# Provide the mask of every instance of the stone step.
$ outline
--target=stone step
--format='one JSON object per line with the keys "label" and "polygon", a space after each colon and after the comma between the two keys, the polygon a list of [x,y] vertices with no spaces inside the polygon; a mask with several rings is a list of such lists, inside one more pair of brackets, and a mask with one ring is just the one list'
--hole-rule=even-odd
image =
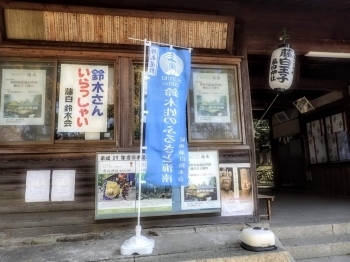
{"label": "stone step", "polygon": [[241,231],[237,230],[227,230],[225,231],[195,232],[191,231],[179,233],[162,233],[160,230],[156,235],[146,237],[155,241],[153,252],[149,255],[122,256],[120,253],[120,248],[123,243],[132,236],[107,239],[100,239],[85,241],[55,243],[50,245],[22,246],[16,246],[0,248],[1,262],[26,261],[46,262],[49,261],[77,261],[81,262],[86,261],[111,261],[126,262],[135,261],[144,262],[148,261],[157,262],[185,261],[228,262],[257,262],[261,261],[268,262],[290,262],[295,261],[278,241],[276,242],[277,250],[273,251],[257,252],[247,251],[240,246],[240,237]]}
{"label": "stone step", "polygon": [[305,259],[295,260],[298,262],[350,262],[350,256],[335,256],[331,257],[327,257],[317,258]]}
{"label": "stone step", "polygon": [[333,236],[350,234],[350,222],[345,222],[343,223],[316,224],[305,225],[287,226],[280,227],[276,226],[270,226],[271,231],[281,240],[286,239],[308,238],[315,237]]}
{"label": "stone step", "polygon": [[300,238],[286,239],[282,239],[281,242],[285,248],[289,251],[292,257],[296,260],[314,258],[330,257],[337,256],[348,255],[350,252],[350,235],[326,235],[322,237]]}

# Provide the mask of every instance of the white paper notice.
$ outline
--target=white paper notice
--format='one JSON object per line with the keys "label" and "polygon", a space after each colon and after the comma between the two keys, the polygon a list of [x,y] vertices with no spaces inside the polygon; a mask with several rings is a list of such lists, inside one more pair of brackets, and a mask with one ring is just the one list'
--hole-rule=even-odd
{"label": "white paper notice", "polygon": [[74,201],[75,185],[75,170],[53,170],[52,181],[51,201]]}
{"label": "white paper notice", "polygon": [[188,182],[188,186],[181,186],[181,210],[212,209],[219,208],[221,207],[220,200],[220,196],[218,190],[219,179],[218,156],[218,152],[214,150],[209,151],[201,151],[189,152],[189,165]]}
{"label": "white paper notice", "polygon": [[27,171],[26,184],[25,198],[25,202],[38,202],[49,201],[50,183],[50,170],[38,170],[36,171]]}

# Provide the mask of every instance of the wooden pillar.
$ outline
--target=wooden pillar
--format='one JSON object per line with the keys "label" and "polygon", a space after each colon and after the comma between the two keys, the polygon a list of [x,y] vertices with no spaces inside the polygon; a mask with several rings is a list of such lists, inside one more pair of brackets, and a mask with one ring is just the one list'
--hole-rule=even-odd
{"label": "wooden pillar", "polygon": [[132,93],[133,89],[130,82],[132,71],[131,64],[131,60],[127,58],[121,58],[119,68],[120,72],[119,75],[122,76],[119,81],[119,85],[120,105],[119,109],[120,123],[124,125],[124,127],[120,128],[121,134],[121,140],[122,142],[121,147],[126,148],[132,146],[133,140],[133,131],[131,127],[133,127],[132,120],[133,122],[133,112],[131,104],[133,106],[132,97]]}
{"label": "wooden pillar", "polygon": [[244,57],[241,61],[241,76],[242,86],[243,104],[243,108],[242,112],[245,123],[246,144],[250,147],[249,154],[250,154],[251,172],[254,192],[254,220],[259,222],[258,195],[257,179],[256,166],[255,145],[254,138],[254,132],[252,110],[251,99],[250,86],[248,64],[247,51],[247,47],[245,31],[244,21],[238,19],[236,26],[235,39],[236,37],[236,55]]}
{"label": "wooden pillar", "polygon": [[2,44],[4,40],[5,38],[6,40],[6,31],[5,26],[4,9],[2,8],[0,8],[0,44]]}

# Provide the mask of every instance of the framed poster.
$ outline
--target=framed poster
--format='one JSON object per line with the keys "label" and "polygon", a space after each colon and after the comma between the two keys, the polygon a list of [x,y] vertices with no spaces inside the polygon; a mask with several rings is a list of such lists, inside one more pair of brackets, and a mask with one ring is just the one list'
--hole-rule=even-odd
{"label": "framed poster", "polygon": [[240,95],[238,65],[226,66],[192,65],[189,87],[189,94],[187,110],[188,118],[188,128],[189,126],[188,138],[188,142],[242,142],[240,108]]}
{"label": "framed poster", "polygon": [[54,114],[54,87],[53,83],[55,78],[54,61],[34,61],[28,60],[22,61],[10,60],[8,61],[4,60],[0,62],[0,144],[46,144],[51,143],[53,136],[52,128],[54,121],[53,112]]}
{"label": "framed poster", "polygon": [[227,216],[253,215],[254,207],[254,202],[252,189],[251,176],[250,163],[235,163],[229,164],[220,164],[219,167],[220,187],[221,203],[221,209],[222,207],[221,216]]}
{"label": "framed poster", "polygon": [[284,111],[280,112],[275,114],[275,115],[279,122],[282,123],[289,121],[289,118]]}

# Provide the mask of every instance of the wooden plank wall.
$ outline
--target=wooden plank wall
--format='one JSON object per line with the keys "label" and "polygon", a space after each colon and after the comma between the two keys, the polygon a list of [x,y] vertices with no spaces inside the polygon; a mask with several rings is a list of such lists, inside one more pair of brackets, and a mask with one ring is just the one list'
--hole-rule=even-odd
{"label": "wooden plank wall", "polygon": [[[95,192],[94,188],[95,182],[95,154],[83,154],[75,153],[73,154],[46,154],[26,155],[26,154],[4,158],[1,162],[0,167],[0,231],[4,232],[7,236],[18,236],[20,231],[25,235],[28,231],[31,236],[39,228],[44,232],[56,233],[54,227],[57,226],[67,226],[66,230],[74,232],[82,232],[91,230],[90,226],[95,223],[94,218]],[[55,170],[67,168],[76,170],[75,191],[75,197],[74,201],[64,202],[47,202],[25,203],[26,174],[28,170]]]}
{"label": "wooden plank wall", "polygon": [[[0,231],[7,238],[16,238],[33,237],[54,234],[63,235],[67,234],[94,233],[127,229],[132,233],[136,222],[136,218],[127,218],[103,220],[95,220],[95,153],[49,153],[45,154],[25,154],[5,156],[0,160]],[[59,202],[47,202],[25,203],[26,174],[28,170],[57,170],[60,169],[72,169],[76,170],[75,187],[75,201]],[[162,218],[143,218],[144,228],[158,226],[168,227],[172,226],[191,225],[211,223],[240,223],[250,221],[245,218],[226,217],[210,214],[202,214],[197,219],[194,215],[184,216],[173,216]],[[249,162],[248,150],[241,150],[234,153],[230,150],[223,150],[220,162]],[[0,234],[0,245],[2,240]]]}
{"label": "wooden plank wall", "polygon": [[311,176],[311,180],[307,182],[307,190],[314,193],[319,194],[337,197],[346,197],[350,198],[350,167],[346,164],[342,165],[310,165]]}
{"label": "wooden plank wall", "polygon": [[143,45],[143,42],[129,39],[129,38],[142,39],[147,39],[155,42],[166,43],[174,45],[194,48],[223,49],[231,50],[231,41],[233,28],[234,18],[226,19],[222,17],[215,17],[208,18],[208,21],[203,21],[203,17],[195,16],[179,19],[174,19],[164,18],[160,16],[156,18],[131,16],[65,12],[12,9],[5,9],[5,19],[7,38],[11,39],[34,40],[89,43],[122,44]]}

